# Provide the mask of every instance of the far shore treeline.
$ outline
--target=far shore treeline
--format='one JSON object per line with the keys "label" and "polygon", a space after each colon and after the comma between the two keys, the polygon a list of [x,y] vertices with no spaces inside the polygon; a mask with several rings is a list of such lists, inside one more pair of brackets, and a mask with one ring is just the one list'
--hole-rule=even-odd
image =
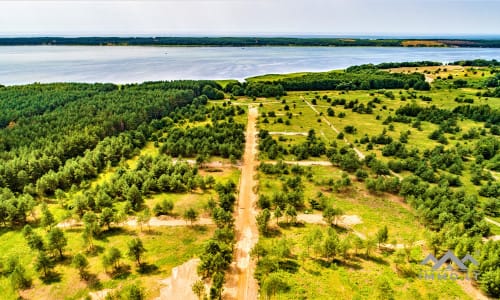
{"label": "far shore treeline", "polygon": [[239,47],[262,46],[334,46],[338,47],[345,46],[372,46],[395,47],[465,47],[500,48],[500,39],[415,39],[408,39],[386,38],[377,39],[355,38],[328,38],[312,37],[308,38],[288,37],[10,37],[0,38],[0,46],[31,45],[89,45],[97,46],[101,45],[138,46],[216,46]]}

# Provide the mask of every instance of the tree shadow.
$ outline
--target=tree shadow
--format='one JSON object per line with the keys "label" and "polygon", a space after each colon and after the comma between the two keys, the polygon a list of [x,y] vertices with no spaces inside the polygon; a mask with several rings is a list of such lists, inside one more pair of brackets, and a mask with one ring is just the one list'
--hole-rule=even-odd
{"label": "tree shadow", "polygon": [[339,265],[340,265],[353,270],[358,270],[362,269],[361,265],[358,263],[356,262],[360,260],[338,260]]}
{"label": "tree shadow", "polygon": [[97,239],[101,241],[108,242],[108,239],[109,237],[113,237],[117,235],[121,235],[129,233],[129,231],[121,227],[111,227],[111,228],[100,233],[99,237]]}
{"label": "tree shadow", "polygon": [[268,229],[265,235],[263,236],[270,237],[277,237],[281,236],[281,231],[277,228],[268,228]]}
{"label": "tree shadow", "polygon": [[142,263],[139,267],[137,271],[141,274],[157,274],[159,269],[156,265],[147,263]]}
{"label": "tree shadow", "polygon": [[375,263],[378,264],[387,266],[390,264],[382,258],[369,255],[370,256],[364,256],[364,258],[366,261],[370,261]]}
{"label": "tree shadow", "polygon": [[304,271],[314,276],[320,276],[321,274],[321,272],[319,271],[317,271],[303,267]]}
{"label": "tree shadow", "polygon": [[208,229],[209,228],[205,225],[199,225],[195,224],[195,225],[189,227],[191,228],[197,232],[202,233],[206,233]]}
{"label": "tree shadow", "polygon": [[100,290],[103,288],[102,284],[96,274],[86,273],[85,276],[86,277],[85,279],[90,290]]}
{"label": "tree shadow", "polygon": [[93,247],[86,250],[86,252],[88,255],[89,256],[97,256],[102,253],[104,252],[104,247],[99,245],[93,245]]}
{"label": "tree shadow", "polygon": [[312,260],[318,265],[324,268],[330,268],[332,266],[333,262],[331,260],[327,260],[320,258],[313,258]]}
{"label": "tree shadow", "polygon": [[111,272],[111,277],[114,279],[118,279],[123,280],[127,278],[128,278],[131,273],[131,269],[130,265],[128,265],[122,264],[124,265],[120,265],[116,268],[114,268],[112,274]]}
{"label": "tree shadow", "polygon": [[278,263],[280,271],[281,270],[285,271],[289,273],[297,273],[300,267],[300,266],[296,261],[288,259],[284,260],[280,260]]}
{"label": "tree shadow", "polygon": [[41,281],[45,284],[49,284],[56,283],[61,281],[61,274],[51,271],[45,276],[40,277]]}

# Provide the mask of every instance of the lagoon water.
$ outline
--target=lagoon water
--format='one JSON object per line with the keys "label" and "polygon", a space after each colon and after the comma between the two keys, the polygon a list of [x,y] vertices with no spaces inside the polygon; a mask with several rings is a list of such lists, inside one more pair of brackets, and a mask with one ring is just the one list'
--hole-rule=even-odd
{"label": "lagoon water", "polygon": [[271,73],[285,73],[307,71],[323,71],[368,63],[394,62],[427,60],[445,62],[450,62],[463,59],[474,59],[479,58],[500,60],[500,49],[480,48],[416,48],[384,47],[208,47],[90,46],[1,46],[0,51],[0,84],[11,85],[38,82],[102,82],[125,83],[159,80],[188,79],[243,79],[252,76]]}

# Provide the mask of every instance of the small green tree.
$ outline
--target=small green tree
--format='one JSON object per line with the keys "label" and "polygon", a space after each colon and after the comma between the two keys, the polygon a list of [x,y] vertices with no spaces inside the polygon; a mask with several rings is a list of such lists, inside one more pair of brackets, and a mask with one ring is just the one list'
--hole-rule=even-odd
{"label": "small green tree", "polygon": [[251,256],[257,258],[257,261],[259,261],[261,257],[265,257],[263,256],[267,255],[267,251],[264,246],[260,243],[257,243],[252,249],[250,253]]}
{"label": "small green tree", "polygon": [[295,224],[296,222],[297,212],[294,206],[289,204],[288,204],[285,209],[285,214],[287,217],[287,223],[293,222],[291,223]]}
{"label": "small green tree", "polygon": [[42,237],[34,232],[30,225],[25,225],[22,232],[24,237],[25,238],[28,245],[31,250],[42,251],[46,250],[45,249],[45,245],[43,240]]}
{"label": "small green tree", "polygon": [[130,259],[134,260],[137,264],[137,266],[141,266],[141,258],[143,254],[146,250],[143,245],[142,241],[138,238],[137,238],[130,240],[128,243],[128,252],[127,254]]}
{"label": "small green tree", "polygon": [[329,225],[333,225],[337,226],[337,222],[339,215],[340,217],[343,213],[343,211],[342,210],[338,208],[334,208],[330,206],[323,210],[323,218],[325,222]]}
{"label": "small green tree", "polygon": [[328,260],[336,255],[338,251],[339,245],[339,241],[337,236],[335,235],[328,235],[325,239],[323,243],[323,256],[325,256]]}
{"label": "small green tree", "polygon": [[377,245],[377,240],[373,238],[369,238],[364,241],[364,246],[366,251],[365,254],[366,257],[369,257],[371,253],[375,248]]}
{"label": "small green tree", "polygon": [[32,282],[30,278],[27,276],[25,268],[19,263],[15,265],[10,274],[9,277],[11,285],[14,290],[25,289],[30,287]]}
{"label": "small green tree", "polygon": [[55,222],[54,216],[53,215],[48,208],[47,204],[43,203],[41,208],[42,214],[41,221],[40,219],[40,224],[41,226],[46,228],[49,227],[49,229],[52,228],[52,227]]}
{"label": "small green tree", "polygon": [[259,231],[262,235],[266,236],[268,233],[268,225],[270,218],[271,215],[268,209],[264,209],[256,216],[256,220]]}
{"label": "small green tree", "polygon": [[192,290],[197,296],[200,300],[204,299],[206,291],[204,283],[202,280],[197,280],[192,286]]}
{"label": "small green tree", "polygon": [[141,232],[142,230],[142,225],[145,224],[148,226],[148,231],[150,231],[150,227],[151,213],[149,209],[150,208],[145,208],[139,216],[138,215],[137,222],[140,224],[141,228]]}
{"label": "small green tree", "polygon": [[281,278],[281,274],[279,274],[274,272],[269,274],[269,275],[264,281],[263,286],[262,284],[262,289],[267,298],[270,299],[278,293],[284,291],[285,291],[289,288],[285,281]]}
{"label": "small green tree", "polygon": [[352,240],[352,244],[355,250],[355,254],[357,255],[358,251],[364,247],[364,242],[359,236],[355,235]]}
{"label": "small green tree", "polygon": [[114,222],[115,218],[115,214],[114,212],[111,208],[107,207],[103,209],[99,217],[100,224],[101,226],[106,225],[109,231],[111,228],[111,223]]}
{"label": "small green tree", "polygon": [[44,279],[45,278],[49,275],[50,271],[54,266],[52,260],[48,257],[44,251],[39,251],[38,254],[34,267],[35,267],[35,270],[39,272],[42,271],[43,275]]}
{"label": "small green tree", "polygon": [[168,199],[163,199],[161,202],[156,204],[153,208],[153,212],[156,216],[163,215],[167,215],[171,213],[174,207],[174,204],[172,200]]}
{"label": "small green tree", "polygon": [[376,299],[385,300],[391,300],[395,299],[394,295],[394,291],[390,285],[390,284],[387,279],[383,278],[382,278],[377,282],[376,291]]}
{"label": "small green tree", "polygon": [[193,222],[197,221],[198,215],[197,211],[192,208],[189,208],[189,209],[185,211],[183,217],[186,221],[190,221],[190,225],[193,225]]}
{"label": "small green tree", "polygon": [[120,260],[122,257],[120,250],[115,247],[111,247],[103,257],[103,265],[105,269],[110,266],[114,267],[113,268],[113,272],[116,272],[119,268],[120,264]]}
{"label": "small green tree", "polygon": [[84,229],[82,235],[84,241],[88,244],[90,249],[93,250],[94,248],[93,239],[98,235],[100,231],[100,227],[98,224],[98,220],[96,215],[92,212],[86,212],[83,217]]}
{"label": "small green tree", "polygon": [[63,252],[63,251],[67,244],[67,240],[63,232],[60,228],[56,227],[53,227],[49,232],[47,236],[48,244],[47,242],[48,250],[51,251],[56,251],[58,252],[61,259],[64,257]]}
{"label": "small green tree", "polygon": [[384,226],[377,232],[376,237],[378,245],[378,248],[380,248],[381,243],[386,243],[388,239],[388,230],[387,226]]}
{"label": "small green tree", "polygon": [[283,214],[279,206],[277,206],[274,212],[274,216],[276,220],[276,225],[279,225],[279,217],[280,219],[283,215]]}
{"label": "small green tree", "polygon": [[143,197],[140,191],[134,183],[129,189],[126,195],[126,199],[131,203],[132,207],[136,212],[140,209],[144,202]]}
{"label": "small green tree", "polygon": [[88,275],[87,270],[89,263],[87,259],[83,254],[79,253],[73,257],[72,264],[72,266],[76,268],[78,270],[80,278],[83,280],[85,280],[86,279]]}

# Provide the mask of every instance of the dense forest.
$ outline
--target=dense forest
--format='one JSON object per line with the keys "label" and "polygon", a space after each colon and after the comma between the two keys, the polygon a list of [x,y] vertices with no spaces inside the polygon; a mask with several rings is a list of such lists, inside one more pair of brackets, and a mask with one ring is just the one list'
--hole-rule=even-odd
{"label": "dense forest", "polygon": [[177,46],[227,46],[238,47],[261,46],[375,46],[394,47],[403,46],[412,47],[416,46],[421,47],[476,47],[495,48],[500,47],[500,40],[474,39],[377,39],[343,38],[326,38],[314,37],[310,38],[276,37],[77,37],[73,38],[67,37],[28,37],[24,38],[0,38],[0,45],[154,45]]}
{"label": "dense forest", "polygon": [[[202,191],[215,190],[217,197],[210,199],[207,209],[217,226],[213,238],[207,242],[201,256],[200,275],[205,279],[212,279],[210,295],[213,299],[221,296],[225,273],[233,257],[234,232],[232,216],[236,184],[230,180],[220,184],[213,176],[199,174],[199,166],[213,155],[234,160],[241,158],[245,141],[244,125],[236,122],[234,118],[245,113],[244,108],[227,105],[207,105],[208,99],[220,99],[221,86],[212,81],[167,81],[125,85],[63,83],[0,87],[0,108],[3,112],[0,119],[0,227],[7,232],[21,232],[30,250],[36,257],[33,267],[44,283],[60,275],[54,268],[63,264],[77,268],[81,280],[91,285],[90,259],[98,254],[107,273],[112,279],[128,272],[121,260],[123,249],[112,247],[100,255],[97,244],[120,232],[112,228],[134,216],[142,227],[153,216],[172,215],[174,204],[171,199],[164,199],[151,208],[144,201],[156,195],[189,193],[195,190]],[[33,286],[32,275],[15,254],[6,258],[7,264],[0,263],[0,280],[9,279],[13,290],[23,290]],[[77,220],[82,223],[81,237],[84,242],[83,252],[71,252],[68,248],[68,232],[55,226],[60,220]],[[140,238],[129,240],[127,256],[136,263],[138,274],[148,274],[148,269],[158,267],[144,261],[145,246]],[[110,300],[132,294],[144,297],[144,292],[136,283],[108,294]],[[192,223],[198,218],[199,210],[189,207],[181,217]],[[159,155],[140,154],[146,143],[151,143]],[[111,174],[107,180],[94,185],[88,183],[107,171]],[[195,158],[196,164],[177,161],[180,157]],[[65,212],[63,216],[54,216],[54,205]],[[46,238],[39,234],[39,228],[47,228]],[[126,162],[132,158],[136,163],[130,168]],[[66,264],[68,256],[71,264]]]}
{"label": "dense forest", "polygon": [[[288,91],[307,91],[330,90],[359,90],[382,89],[402,89],[429,90],[430,86],[425,80],[425,75],[417,73],[406,74],[396,73],[390,73],[380,69],[390,68],[390,65],[364,65],[353,67],[341,72],[336,71],[320,73],[308,73],[304,75],[285,78],[272,81],[229,82],[224,89],[225,92],[230,93],[234,96],[265,97],[279,97],[284,95]],[[393,67],[399,66],[404,64],[393,64]],[[428,62],[420,62],[423,64]]]}

